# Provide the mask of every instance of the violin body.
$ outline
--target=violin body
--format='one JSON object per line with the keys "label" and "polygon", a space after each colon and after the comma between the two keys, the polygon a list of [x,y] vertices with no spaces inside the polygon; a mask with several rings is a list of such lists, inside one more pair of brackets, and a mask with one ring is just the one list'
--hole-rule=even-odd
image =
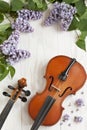
{"label": "violin body", "polygon": [[[43,121],[42,124],[45,125],[49,126],[55,124],[60,118],[62,114],[63,109],[62,104],[64,100],[67,96],[71,94],[75,94],[83,85],[86,79],[86,73],[84,69],[81,64],[76,61],[75,61],[71,67],[69,65],[72,59],[71,58],[66,56],[60,55],[55,57],[50,60],[47,66],[45,77],[47,81],[45,89],[42,93],[36,93],[36,94],[32,99],[29,104],[28,109],[29,115],[35,120],[46,99],[49,96],[55,99],[55,101],[54,103],[48,112]],[[65,79],[64,75],[66,69],[66,67],[68,72],[67,74]],[[62,76],[64,78],[61,78],[61,74]],[[67,67],[68,66],[68,69]]]}

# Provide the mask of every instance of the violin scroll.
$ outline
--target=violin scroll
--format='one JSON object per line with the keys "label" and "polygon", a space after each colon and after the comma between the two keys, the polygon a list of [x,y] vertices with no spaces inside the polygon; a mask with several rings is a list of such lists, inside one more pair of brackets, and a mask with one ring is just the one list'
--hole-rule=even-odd
{"label": "violin scroll", "polygon": [[9,85],[8,86],[9,89],[13,90],[11,95],[6,92],[3,92],[3,95],[6,96],[10,97],[12,100],[16,101],[18,97],[19,99],[20,97],[21,101],[26,102],[27,100],[27,98],[26,97],[22,97],[20,96],[21,92],[24,92],[25,96],[30,96],[31,92],[29,90],[25,90],[23,89],[26,85],[27,87],[26,79],[24,78],[22,78],[18,80],[18,85],[15,89],[13,86]]}
{"label": "violin scroll", "polygon": [[26,79],[24,78],[22,78],[18,80],[18,87],[21,88],[25,88],[23,87],[27,86]]}

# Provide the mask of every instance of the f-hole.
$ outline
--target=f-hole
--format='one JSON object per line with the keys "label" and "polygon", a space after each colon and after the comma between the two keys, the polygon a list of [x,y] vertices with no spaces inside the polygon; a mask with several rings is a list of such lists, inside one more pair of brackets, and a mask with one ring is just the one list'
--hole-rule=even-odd
{"label": "f-hole", "polygon": [[51,91],[52,91],[53,88],[51,86],[54,80],[54,77],[52,76],[49,77],[51,80],[48,90]]}
{"label": "f-hole", "polygon": [[67,87],[61,95],[59,93],[59,97],[61,97],[65,94],[67,90],[72,90],[72,87]]}

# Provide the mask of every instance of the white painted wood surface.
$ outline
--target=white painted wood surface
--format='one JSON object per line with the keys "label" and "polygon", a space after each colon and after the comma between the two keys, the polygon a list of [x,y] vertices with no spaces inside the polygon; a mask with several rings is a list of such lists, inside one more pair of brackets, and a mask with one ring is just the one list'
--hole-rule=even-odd
{"label": "white painted wood surface", "polygon": [[[27,83],[28,85],[26,89],[30,89],[31,91],[31,95],[32,96],[28,97],[28,101],[27,103],[23,103],[19,100],[15,103],[1,130],[30,130],[31,127],[33,123],[33,121],[29,115],[28,114],[28,106],[29,102],[34,95],[38,92],[39,92],[43,91],[45,87],[46,81],[43,77],[45,73],[46,67],[48,63],[49,60],[55,56],[60,55],[65,55],[73,58],[73,57],[77,59],[77,61],[81,63],[87,72],[87,52],[84,51],[78,48],[75,44],[75,43],[77,36],[75,32],[62,32],[57,26],[46,27],[42,26],[42,22],[44,18],[42,20],[31,22],[31,24],[34,28],[36,30],[32,33],[28,34],[21,34],[20,38],[19,47],[20,48],[24,49],[29,50],[31,54],[30,58],[25,60],[18,63],[14,66],[16,69],[16,73],[13,79],[12,80],[9,76],[1,82],[0,83],[0,112],[2,111],[6,104],[9,98],[4,97],[2,94],[3,91],[6,91],[11,92],[11,90],[8,90],[7,87],[8,84],[15,86],[17,82],[17,80],[21,78],[21,77],[25,77],[27,79]],[[87,82],[86,82],[81,90],[78,91],[75,96],[68,96],[63,103],[63,106],[65,109],[62,114],[66,113],[70,114],[70,120],[64,123],[60,127],[61,118],[58,123],[52,126],[48,127],[44,126],[40,126],[39,130],[75,130],[73,129],[80,130],[87,130]],[[85,106],[80,108],[78,112],[76,112],[77,107],[76,107],[74,103],[77,98],[81,98],[84,99]],[[76,124],[73,120],[74,115],[75,116],[79,116],[79,115],[83,117],[83,121],[84,122]],[[71,105],[70,107],[68,106],[71,101]],[[82,96],[81,92],[85,92]],[[71,114],[71,110],[75,111]],[[70,122],[71,126],[67,126]]]}

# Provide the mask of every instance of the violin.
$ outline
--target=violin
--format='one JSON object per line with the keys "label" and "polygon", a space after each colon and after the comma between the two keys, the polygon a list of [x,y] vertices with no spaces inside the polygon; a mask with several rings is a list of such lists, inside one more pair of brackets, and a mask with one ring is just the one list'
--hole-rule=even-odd
{"label": "violin", "polygon": [[25,97],[21,97],[20,95],[22,91],[25,93],[25,96],[29,96],[30,95],[30,91],[28,90],[24,91],[26,90],[23,89],[26,85],[27,87],[26,80],[25,78],[20,78],[22,79],[18,80],[18,84],[16,88],[15,88],[10,85],[7,87],[13,90],[11,95],[6,92],[3,92],[3,95],[6,96],[10,97],[10,98],[7,103],[0,115],[0,130],[1,130],[2,127],[11,109],[14,104],[19,97],[21,99],[21,101],[26,102],[27,100],[27,98]]}
{"label": "violin", "polygon": [[55,57],[50,60],[47,66],[45,77],[47,81],[46,86],[44,91],[40,93],[36,93],[36,94],[31,100],[29,104],[28,109],[29,114],[34,120],[34,122],[31,128],[31,130],[36,130],[38,129],[40,125],[50,126],[58,122],[62,114],[64,107],[63,109],[62,104],[64,100],[68,95],[73,94],[74,94],[82,87],[86,80],[86,73],[82,65],[78,62],[77,62],[75,58],[71,58],[66,56],[60,55]]}

